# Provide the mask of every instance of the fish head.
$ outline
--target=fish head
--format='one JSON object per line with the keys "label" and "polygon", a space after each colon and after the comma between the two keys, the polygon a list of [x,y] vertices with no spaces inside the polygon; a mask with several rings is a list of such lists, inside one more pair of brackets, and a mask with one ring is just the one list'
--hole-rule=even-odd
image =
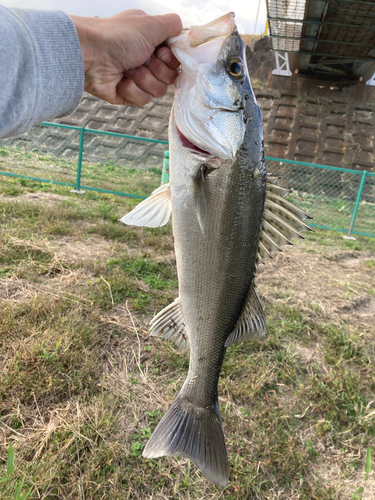
{"label": "fish head", "polygon": [[171,133],[177,144],[199,157],[227,159],[234,159],[244,139],[246,127],[246,100],[249,95],[249,87],[252,94],[245,54],[245,47],[236,28],[234,14],[232,12],[208,24],[201,26],[194,26],[180,35],[168,40],[168,44],[174,54],[181,63],[180,73],[175,82],[176,92],[171,122]]}

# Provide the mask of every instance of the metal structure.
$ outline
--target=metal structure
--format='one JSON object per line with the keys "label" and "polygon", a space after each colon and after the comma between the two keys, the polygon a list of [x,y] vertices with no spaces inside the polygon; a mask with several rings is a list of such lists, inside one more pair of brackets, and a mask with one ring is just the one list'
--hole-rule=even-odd
{"label": "metal structure", "polygon": [[[33,127],[25,134],[7,139],[0,140],[0,175],[12,178],[19,178],[23,183],[46,182],[74,188],[75,192],[94,191],[142,199],[149,195],[161,183],[168,182],[169,167],[167,146],[169,142],[121,134],[51,123],[43,123]],[[356,234],[375,237],[375,173],[361,171],[278,158],[266,157],[267,170],[280,178],[279,185],[291,190],[290,199],[313,216],[312,226],[344,232],[349,235]]]}
{"label": "metal structure", "polygon": [[292,76],[292,72],[290,71],[288,53],[284,51],[284,55],[283,55],[277,51],[275,51],[276,67],[276,69],[272,71],[272,74],[280,76]]}
{"label": "metal structure", "polygon": [[366,85],[375,86],[375,72],[370,79],[366,82]]}
{"label": "metal structure", "polygon": [[267,5],[269,28],[273,50],[278,51],[299,53],[298,69],[302,72],[309,72],[358,78],[371,69],[375,70],[375,1],[349,0],[267,0]]}

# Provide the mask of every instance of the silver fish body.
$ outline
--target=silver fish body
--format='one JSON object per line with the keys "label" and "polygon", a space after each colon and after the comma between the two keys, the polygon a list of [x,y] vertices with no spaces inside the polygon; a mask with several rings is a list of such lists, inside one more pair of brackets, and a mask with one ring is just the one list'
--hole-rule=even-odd
{"label": "silver fish body", "polygon": [[[186,381],[171,407],[155,430],[143,453],[148,458],[166,455],[188,456],[214,484],[224,487],[228,482],[229,466],[218,402],[218,381],[227,346],[241,339],[265,335],[266,327],[263,310],[256,291],[254,278],[257,264],[280,245],[290,243],[284,234],[301,236],[298,231],[308,227],[300,220],[308,215],[296,209],[294,214],[288,215],[284,206],[278,204],[287,192],[268,182],[263,151],[262,117],[252,89],[246,65],[245,47],[235,27],[233,13],[189,33],[190,40],[176,38],[176,54],[182,63],[182,71],[176,82],[176,96],[170,122],[170,186],[161,188],[122,220],[131,224],[148,221],[149,225],[164,222],[171,208],[180,297],[152,320],[152,334],[174,340],[182,347],[190,346],[190,363]],[[201,49],[207,51],[203,55],[195,73],[196,52]],[[214,49],[215,40],[219,47],[216,55]],[[160,213],[159,218],[149,214]]]}

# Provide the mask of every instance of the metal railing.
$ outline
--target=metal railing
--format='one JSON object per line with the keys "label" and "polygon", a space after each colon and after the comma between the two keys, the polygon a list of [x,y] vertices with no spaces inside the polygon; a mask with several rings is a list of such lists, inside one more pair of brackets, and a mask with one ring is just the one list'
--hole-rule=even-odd
{"label": "metal railing", "polygon": [[[132,136],[118,133],[44,122],[33,127],[25,134],[0,141],[0,175],[21,178],[27,181],[47,182],[72,187],[74,192],[93,191],[143,199],[160,184],[160,175],[163,183],[168,181],[168,151],[164,151],[169,142],[150,138]],[[324,165],[319,165],[292,160],[266,157],[267,170],[280,177],[279,184],[292,191],[288,198],[314,217],[311,226],[348,233],[375,237],[375,173],[360,171]]]}
{"label": "metal railing", "polygon": [[43,122],[36,125],[20,136],[0,140],[0,175],[23,178],[32,181],[43,182],[72,187],[76,192],[93,191],[143,199],[160,184],[160,177],[164,154],[168,141],[153,139],[60,124]]}
{"label": "metal railing", "polygon": [[280,177],[279,184],[293,192],[287,197],[315,218],[309,224],[314,227],[339,231],[349,235],[354,234],[375,237],[375,174],[367,171],[360,171],[343,168],[284,159],[265,157],[268,171]]}

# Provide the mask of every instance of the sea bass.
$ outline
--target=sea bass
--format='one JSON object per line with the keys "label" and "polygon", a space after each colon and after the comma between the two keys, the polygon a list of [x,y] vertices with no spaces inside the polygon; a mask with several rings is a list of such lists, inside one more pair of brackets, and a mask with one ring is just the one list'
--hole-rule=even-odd
{"label": "sea bass", "polygon": [[153,458],[168,455],[189,457],[214,484],[223,487],[228,483],[229,466],[218,401],[218,381],[227,346],[244,339],[264,336],[267,330],[263,308],[256,290],[255,277],[258,265],[283,245],[289,244],[292,237],[302,237],[300,231],[310,229],[302,220],[310,216],[283,198],[289,192],[275,184],[275,178],[267,176],[263,150],[262,116],[252,89],[246,63],[245,47],[237,31],[233,12],[203,26],[193,27],[167,42],[181,63],[181,70],[175,82],[175,97],[169,126],[170,160],[170,183],[162,186],[121,220],[127,224],[155,227],[167,224],[171,213],[179,284],[179,297],[152,320],[151,335],[173,339],[179,347],[190,347],[190,363],[186,381],[169,410],[158,425],[143,452],[144,457]]}

